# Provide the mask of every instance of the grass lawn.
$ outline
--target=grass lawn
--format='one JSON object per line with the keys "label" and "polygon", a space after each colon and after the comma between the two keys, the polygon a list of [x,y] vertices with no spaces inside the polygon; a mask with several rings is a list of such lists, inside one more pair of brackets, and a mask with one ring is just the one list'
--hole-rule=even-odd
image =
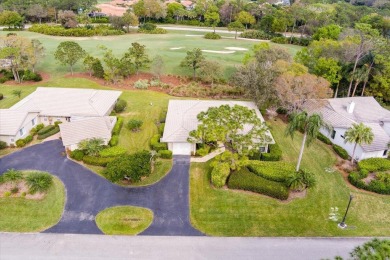
{"label": "grass lawn", "polygon": [[131,184],[131,186],[144,186],[153,184],[159,181],[164,177],[165,177],[167,173],[171,170],[172,166],[172,160],[168,159],[158,159],[156,163],[155,167],[152,173],[147,177],[143,179],[139,182]]}
{"label": "grass lawn", "polygon": [[[158,54],[162,56],[165,62],[166,73],[170,74],[191,75],[191,71],[179,66],[185,56],[187,51],[196,48],[207,50],[223,51],[225,47],[240,47],[250,49],[256,42],[241,40],[228,39],[214,40],[207,40],[200,36],[185,36],[188,35],[205,34],[200,32],[178,31],[169,31],[169,33],[162,35],[151,35],[134,33],[120,36],[90,37],[65,37],[49,36],[31,32],[25,31],[16,34],[32,39],[39,39],[42,43],[46,50],[46,55],[42,61],[38,65],[38,71],[48,72],[52,75],[61,75],[69,72],[67,68],[58,64],[54,58],[54,52],[61,41],[76,41],[89,53],[94,56],[101,58],[103,53],[97,46],[104,45],[113,50],[114,54],[118,55],[124,52],[130,47],[132,42],[138,42],[146,46],[148,54],[152,57]],[[246,51],[238,51],[232,54],[203,53],[209,59],[220,62],[225,69],[225,76],[230,75],[233,70],[235,65],[241,64]],[[288,49],[290,53],[294,55],[302,47],[289,45],[280,45]],[[75,67],[75,71],[83,71],[82,64],[80,61]],[[170,50],[174,47],[183,47],[183,49],[177,50]],[[5,36],[7,32],[0,31],[0,36]]]}
{"label": "grass lawn", "polygon": [[56,224],[60,219],[64,209],[65,199],[65,188],[61,181],[56,177],[54,177],[54,185],[49,190],[45,198],[41,200],[28,200],[24,198],[0,198],[0,231],[5,232],[40,232]]}
{"label": "grass lawn", "polygon": [[136,235],[143,231],[148,227],[149,227],[153,220],[153,212],[150,210],[145,208],[129,206],[119,206],[117,207],[108,208],[98,213],[96,217],[96,221],[97,225],[102,232],[108,235]]}
{"label": "grass lawn", "polygon": [[[388,216],[390,209],[390,196],[377,195],[355,189],[346,183],[339,172],[327,173],[325,168],[334,166],[336,157],[332,151],[325,145],[318,141],[305,150],[302,166],[316,174],[317,178],[317,185],[313,190],[309,190],[307,196],[302,199],[296,199],[290,202],[283,202],[264,196],[246,192],[219,189],[215,189],[210,186],[209,175],[210,169],[208,164],[192,163],[190,173],[190,189],[191,221],[195,227],[209,235],[222,236],[390,236],[390,220]],[[283,156],[286,161],[296,162],[301,142],[301,135],[297,135],[293,140],[284,136],[285,124],[279,120],[270,122],[275,139],[283,149]],[[337,228],[337,224],[329,220],[330,207],[339,207],[340,215],[343,215],[348,202],[350,192],[355,197],[351,205],[346,223],[353,228],[344,230]]]}

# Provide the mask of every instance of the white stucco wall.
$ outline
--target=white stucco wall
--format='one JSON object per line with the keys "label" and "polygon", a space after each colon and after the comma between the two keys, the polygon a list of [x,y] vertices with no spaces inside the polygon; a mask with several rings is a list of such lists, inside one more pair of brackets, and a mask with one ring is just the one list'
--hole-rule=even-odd
{"label": "white stucco wall", "polygon": [[61,121],[62,123],[67,122],[66,117],[61,117],[45,116],[40,116],[40,123],[43,123],[45,125],[55,125],[53,124],[57,121]]}
{"label": "white stucco wall", "polygon": [[[28,136],[30,132],[30,130],[38,124],[40,123],[39,117],[37,113],[30,113],[26,118],[22,125],[14,136],[12,136],[6,135],[8,136],[2,135],[0,137],[0,141],[4,141],[5,142],[9,145],[15,145],[16,141],[20,139],[22,139]],[[20,129],[23,129],[24,130],[22,136],[20,133]],[[35,124],[33,126],[32,121],[35,120]]]}
{"label": "white stucco wall", "polygon": [[[67,150],[73,151],[77,149],[78,149],[78,143],[76,144],[69,145],[65,147]],[[111,139],[103,138],[104,144],[104,145],[108,145],[108,144],[110,140]]]}
{"label": "white stucco wall", "polygon": [[390,136],[390,122],[384,122],[383,128],[388,135]]}

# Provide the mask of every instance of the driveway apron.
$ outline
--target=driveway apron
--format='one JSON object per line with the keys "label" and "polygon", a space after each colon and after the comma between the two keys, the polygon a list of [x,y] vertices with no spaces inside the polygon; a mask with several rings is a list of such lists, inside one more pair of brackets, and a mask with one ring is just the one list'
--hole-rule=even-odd
{"label": "driveway apron", "polygon": [[197,236],[203,234],[191,226],[189,219],[189,174],[190,156],[174,156],[172,170],[159,182],[151,186],[126,188],[114,184],[69,159],[65,156],[64,149],[60,140],[55,140],[32,146],[4,157],[0,159],[0,174],[11,168],[22,170],[35,170],[46,171],[60,178],[66,189],[66,202],[64,212],[58,224],[43,232],[51,233],[102,234],[95,222],[95,216],[102,210],[106,208],[121,205],[127,205],[143,207],[151,209],[154,214],[153,224],[140,235],[184,235]]}

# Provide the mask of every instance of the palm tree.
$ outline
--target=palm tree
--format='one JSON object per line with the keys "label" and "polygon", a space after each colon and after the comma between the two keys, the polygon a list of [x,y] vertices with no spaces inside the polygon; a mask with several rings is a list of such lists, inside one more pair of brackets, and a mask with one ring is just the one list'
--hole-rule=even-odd
{"label": "palm tree", "polygon": [[320,114],[314,113],[310,115],[305,111],[304,111],[297,114],[293,114],[291,119],[286,130],[286,135],[290,135],[293,139],[295,131],[299,130],[303,131],[304,136],[303,137],[302,143],[296,169],[297,173],[299,171],[304,149],[305,144],[308,145],[314,140],[316,139],[321,127],[329,128],[324,122]]}
{"label": "palm tree", "polygon": [[364,144],[369,144],[373,143],[374,135],[371,128],[361,123],[358,124],[352,124],[352,128],[351,126],[345,133],[345,143],[349,142],[350,143],[355,143],[351,159],[351,162],[353,162],[356,148],[359,143],[359,145]]}

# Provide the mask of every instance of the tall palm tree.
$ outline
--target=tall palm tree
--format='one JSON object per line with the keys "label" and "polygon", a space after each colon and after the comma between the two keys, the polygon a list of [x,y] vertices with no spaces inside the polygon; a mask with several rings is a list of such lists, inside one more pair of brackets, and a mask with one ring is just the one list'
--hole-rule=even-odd
{"label": "tall palm tree", "polygon": [[324,122],[320,114],[314,113],[310,115],[305,111],[295,114],[293,114],[291,119],[286,130],[286,135],[290,135],[292,139],[297,130],[303,131],[304,136],[303,137],[302,143],[296,169],[297,173],[299,171],[302,158],[305,144],[309,146],[311,142],[316,139],[318,134],[321,127],[329,128]]}
{"label": "tall palm tree", "polygon": [[374,135],[371,128],[361,123],[357,124],[352,124],[352,128],[351,126],[345,133],[345,143],[355,143],[351,159],[351,162],[353,162],[356,149],[357,145],[367,144],[371,144],[373,142],[374,136]]}

